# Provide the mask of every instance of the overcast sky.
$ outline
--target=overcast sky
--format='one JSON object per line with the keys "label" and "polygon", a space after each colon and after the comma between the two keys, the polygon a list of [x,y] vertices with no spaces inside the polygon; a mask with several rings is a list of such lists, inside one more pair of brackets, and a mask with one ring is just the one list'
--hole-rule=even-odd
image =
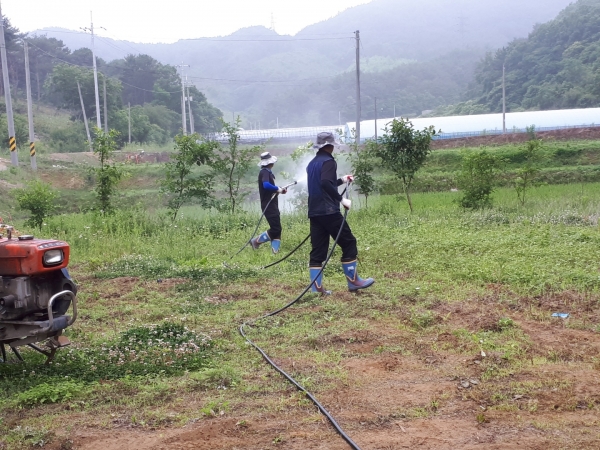
{"label": "overcast sky", "polygon": [[94,26],[107,28],[97,33],[116,39],[123,39],[135,42],[172,42],[184,38],[207,37],[227,35],[243,27],[258,25],[270,27],[272,12],[275,20],[275,30],[280,34],[295,34],[305,26],[325,20],[350,7],[369,2],[373,0],[159,0],[1,0],[2,13],[9,18],[14,26],[25,32],[48,27],[59,27],[77,30],[90,25],[90,11],[93,11]]}

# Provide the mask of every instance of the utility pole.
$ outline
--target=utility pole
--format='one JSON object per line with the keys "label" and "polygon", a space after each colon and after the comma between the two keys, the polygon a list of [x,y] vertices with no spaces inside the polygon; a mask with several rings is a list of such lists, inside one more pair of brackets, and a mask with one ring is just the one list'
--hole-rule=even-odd
{"label": "utility pole", "polygon": [[506,100],[505,79],[505,66],[503,63],[502,89],[503,93],[503,134],[507,133],[506,132]]}
{"label": "utility pole", "polygon": [[186,65],[182,63],[176,67],[182,68],[181,69],[181,76],[182,96],[181,100],[182,116],[182,131],[183,135],[187,135],[187,120],[186,116],[185,97],[185,84],[183,68],[185,67],[189,67],[189,65]]}
{"label": "utility pole", "polygon": [[98,78],[95,49],[94,33],[94,29],[92,12],[90,12],[91,25],[90,28],[81,28],[85,31],[90,31],[91,35],[91,42],[93,57],[93,67],[95,90],[96,114],[97,124],[97,128],[101,129],[102,125],[101,122],[99,93]]}
{"label": "utility pole", "polygon": [[82,95],[79,81],[77,81],[77,85],[80,99],[83,117],[87,136],[90,149],[90,151],[93,151],[92,142],[89,127],[86,113]]}
{"label": "utility pole", "polygon": [[394,103],[394,120],[396,117],[396,106]]}
{"label": "utility pole", "polygon": [[28,117],[30,148],[30,159],[32,171],[37,169],[35,142],[32,99],[31,88],[30,72],[29,61],[28,46],[27,41],[24,41],[24,51],[25,61],[26,81],[27,104],[28,112]]}
{"label": "utility pole", "polygon": [[189,88],[189,84],[185,83],[187,84],[187,94],[188,110],[190,126],[190,134],[195,134],[194,119],[192,111],[191,103],[193,99],[190,95]]}
{"label": "utility pole", "polygon": [[338,111],[339,124],[340,126],[342,125],[341,120],[341,111]]}
{"label": "utility pole", "polygon": [[128,135],[129,139],[128,140],[129,144],[131,144],[131,106],[129,101],[128,103]]}
{"label": "utility pole", "polygon": [[377,143],[378,136],[377,121],[378,116],[377,105],[377,100],[376,96],[374,100],[375,104],[375,142]]}
{"label": "utility pole", "polygon": [[103,74],[103,81],[104,111],[104,129],[105,133],[108,133],[108,119],[107,98],[106,75],[105,77]]}
{"label": "utility pole", "polygon": [[361,129],[360,130],[361,112],[361,103],[360,80],[360,32],[358,29],[355,33],[356,47],[356,132],[356,139],[357,145],[360,145]]}
{"label": "utility pole", "polygon": [[16,167],[18,165],[18,155],[16,151],[16,140],[12,104],[8,69],[6,48],[4,31],[4,17],[2,14],[0,4],[0,57],[2,65],[3,79],[7,117],[9,137],[9,146],[11,157],[11,164]]}

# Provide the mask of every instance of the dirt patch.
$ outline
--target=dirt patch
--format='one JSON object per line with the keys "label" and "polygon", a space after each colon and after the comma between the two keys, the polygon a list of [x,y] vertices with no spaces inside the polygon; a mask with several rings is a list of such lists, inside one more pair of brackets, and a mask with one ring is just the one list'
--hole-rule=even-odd
{"label": "dirt patch", "polygon": [[63,171],[52,170],[54,171],[48,171],[40,174],[40,178],[46,183],[51,184],[53,187],[63,189],[83,189],[86,184],[83,178],[79,175],[69,172],[67,177],[65,174],[67,174]]}
{"label": "dirt patch", "polygon": [[[361,317],[361,327],[337,331],[335,322],[314,323],[319,332],[316,338],[300,338],[294,354],[281,355],[281,347],[272,343],[263,347],[282,369],[311,386],[311,390],[353,440],[363,449],[559,449],[600,448],[600,367],[595,366],[600,350],[600,334],[588,330],[570,329],[564,321],[537,321],[530,317],[529,301],[534,309],[540,304],[547,307],[585,305],[590,298],[576,293],[555,293],[529,299],[512,299],[513,294],[500,285],[493,285],[480,297],[454,303],[432,302],[431,312],[441,319],[423,327],[412,326],[406,313],[414,305],[408,301],[375,317]],[[68,436],[78,449],[89,450],[132,448],[146,450],[223,449],[347,449],[348,445],[338,436],[325,418],[276,372],[264,366],[256,354],[257,365],[245,376],[245,383],[262,386],[258,391],[228,390],[230,408],[221,415],[206,417],[198,410],[204,406],[202,397],[191,398],[189,392],[181,392],[182,402],[177,405],[193,418],[184,427],[143,430],[127,422],[106,430],[96,428],[82,429]],[[522,340],[524,352],[516,365],[500,352],[489,349],[482,355],[478,339],[474,346],[468,333],[486,332],[495,336],[504,332],[498,324],[501,318],[512,318],[515,337],[506,332],[507,339]],[[139,289],[167,292],[187,280],[163,280],[162,284],[129,276],[113,280],[91,280],[91,288],[102,292],[102,298],[126,296]],[[213,301],[223,303],[262,298],[265,292],[260,282],[241,286],[226,286]],[[333,300],[340,306],[357,299],[355,295],[339,295]],[[282,285],[272,288],[280,292],[295,292],[296,287]],[[523,311],[510,309],[513,300],[522,306]],[[286,314],[304,314],[296,308]]]}

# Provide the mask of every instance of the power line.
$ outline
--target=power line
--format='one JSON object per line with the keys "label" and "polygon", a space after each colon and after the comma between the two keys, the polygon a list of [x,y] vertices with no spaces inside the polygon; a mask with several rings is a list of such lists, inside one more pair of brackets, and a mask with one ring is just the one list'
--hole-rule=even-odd
{"label": "power line", "polygon": [[[347,32],[340,32],[338,33],[312,33],[302,34],[302,36],[345,36],[350,38]],[[35,30],[40,32],[55,33],[78,34],[84,34],[82,32],[71,30],[39,29],[41,30]],[[215,40],[220,38],[202,37],[200,38],[183,38],[178,40]],[[122,39],[116,39],[112,37],[110,38],[116,41],[125,43],[129,43],[129,41]],[[251,36],[272,36],[272,34],[263,33],[265,34],[254,34]],[[288,40],[307,40],[304,38],[293,38]],[[279,35],[281,38],[285,38],[291,35]],[[155,45],[152,43],[140,43],[146,45]],[[173,44],[177,42],[166,44],[168,45]],[[275,41],[277,39],[272,39]]]}
{"label": "power line", "polygon": [[322,79],[328,79],[336,77],[341,74],[335,74],[335,75],[320,77],[307,78],[303,79],[283,80],[239,80],[231,79],[213,78],[199,77],[189,76],[190,79],[200,80],[217,81],[233,82],[248,83],[268,83],[266,84],[275,83],[290,83],[304,81],[310,81]]}
{"label": "power line", "polygon": [[[118,78],[109,76],[102,74],[108,78],[114,79],[120,82],[124,85],[143,91],[148,92],[160,94],[172,94],[179,93],[179,90],[170,92],[164,91],[158,91],[145,89],[140,87],[129,84]],[[72,63],[68,61],[62,59],[45,51],[28,41],[29,44],[48,56],[64,63],[71,66],[89,69],[90,66],[81,65]]]}
{"label": "power line", "polygon": [[197,41],[220,42],[279,42],[284,43],[298,41],[315,41],[336,40],[355,39],[352,37],[345,36],[347,37],[317,38],[302,38],[280,39],[226,39],[204,38],[189,38],[181,39],[181,41]]}

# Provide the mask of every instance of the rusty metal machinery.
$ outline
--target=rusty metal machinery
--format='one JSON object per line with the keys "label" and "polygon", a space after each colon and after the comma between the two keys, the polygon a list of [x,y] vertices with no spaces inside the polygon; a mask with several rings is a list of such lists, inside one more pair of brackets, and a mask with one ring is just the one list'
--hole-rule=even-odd
{"label": "rusty metal machinery", "polygon": [[[7,347],[12,351],[18,360],[23,360],[18,347],[27,346],[47,356],[47,363],[51,361],[58,348],[69,345],[68,339],[62,335],[63,330],[72,325],[77,317],[76,285],[71,278],[67,269],[69,261],[70,249],[69,245],[63,241],[35,239],[32,235],[13,237],[13,227],[0,224],[0,230],[5,231],[5,236],[0,238],[0,362],[7,363]],[[44,348],[36,345],[45,343]],[[72,315],[67,315],[70,309]]]}

